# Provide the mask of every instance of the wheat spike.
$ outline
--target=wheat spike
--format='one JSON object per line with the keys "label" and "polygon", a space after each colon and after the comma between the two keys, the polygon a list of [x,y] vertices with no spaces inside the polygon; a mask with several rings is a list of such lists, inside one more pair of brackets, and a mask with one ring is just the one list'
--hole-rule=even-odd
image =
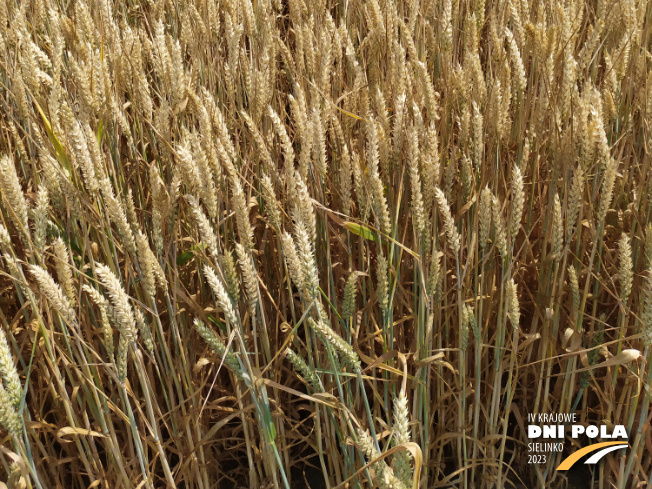
{"label": "wheat spike", "polygon": [[576,313],[579,308],[580,302],[580,298],[579,283],[575,267],[571,265],[568,268],[569,281],[571,288],[573,303],[574,310]]}
{"label": "wheat spike", "polygon": [[632,289],[633,279],[633,266],[631,245],[628,235],[623,234],[618,244],[619,248],[619,257],[620,263],[619,276],[618,274],[620,285],[620,296],[623,304],[626,304]]}
{"label": "wheat spike", "polygon": [[342,319],[348,319],[352,317],[356,310],[356,301],[357,279],[358,277],[356,272],[352,272],[347,280],[344,292],[344,297],[342,305]]}
{"label": "wheat spike", "polygon": [[426,218],[424,202],[421,187],[422,189],[419,168],[419,160],[418,135],[415,127],[413,126],[409,129],[408,140],[408,152],[409,156],[408,161],[412,195],[412,210],[413,224],[417,235],[420,239],[424,239],[424,233],[426,229]]}
{"label": "wheat spike", "polygon": [[649,348],[652,344],[652,268],[649,268],[646,273],[645,285],[642,294],[641,302],[642,306],[641,323],[641,327],[642,339],[644,346]]}
{"label": "wheat spike", "polygon": [[29,233],[28,216],[28,208],[15,167],[9,156],[4,155],[0,157],[0,189],[10,209],[8,213],[11,219],[15,222],[17,227],[24,233]]}
{"label": "wheat spike", "polygon": [[57,238],[53,243],[53,247],[55,258],[55,268],[57,273],[57,277],[67,298],[74,307],[76,301],[76,297],[73,282],[73,277],[71,269],[70,257],[67,246],[61,238]]}
{"label": "wheat spike", "polygon": [[30,272],[37,282],[41,290],[48,299],[65,320],[71,324],[76,323],[76,316],[74,311],[70,302],[65,296],[60,286],[56,283],[47,270],[37,265],[29,265]]}
{"label": "wheat spike", "polygon": [[256,308],[259,299],[258,288],[258,278],[253,266],[253,261],[251,256],[240,243],[236,243],[236,253],[238,257],[238,262],[241,269],[243,281],[247,292],[247,296],[252,314],[255,315]]}
{"label": "wheat spike", "polygon": [[219,257],[218,249],[219,250],[217,238],[208,219],[201,208],[197,200],[192,195],[187,195],[186,199],[190,205],[193,216],[197,224],[201,237],[202,241],[205,245],[207,250],[215,260]]}
{"label": "wheat spike", "polygon": [[645,229],[645,236],[644,253],[646,265],[648,267],[652,267],[652,223],[649,223]]}
{"label": "wheat spike", "polygon": [[[102,283],[107,290],[111,303],[120,327],[121,337],[123,336],[130,340],[135,339],[136,333],[136,325],[133,310],[130,303],[130,299],[122,287],[121,282],[108,266],[98,263],[96,266],[96,272]],[[123,349],[127,348],[123,344]]]}
{"label": "wheat spike", "polygon": [[233,325],[238,325],[239,321],[233,304],[230,297],[227,292],[222,280],[218,277],[212,268],[207,265],[204,265],[203,269],[205,277],[216,297],[219,305],[225,315],[227,320]]}
{"label": "wheat spike", "polygon": [[486,249],[487,244],[489,241],[489,235],[491,227],[493,194],[488,187],[485,187],[481,193],[478,211],[479,230],[480,244],[483,249]]}
{"label": "wheat spike", "polygon": [[321,391],[322,389],[321,383],[319,378],[315,371],[307,364],[303,358],[288,347],[285,351],[285,355],[294,367],[314,389],[316,391]]}
{"label": "wheat spike", "polygon": [[559,195],[555,194],[553,203],[551,229],[551,253],[555,260],[559,261],[563,245],[563,226],[561,206]]}
{"label": "wheat spike", "polygon": [[0,422],[13,436],[19,436],[22,426],[22,419],[18,414],[14,406],[12,397],[2,385],[0,385]]}
{"label": "wheat spike", "polygon": [[[393,428],[396,445],[410,442],[409,424],[408,399],[403,391],[394,400],[394,424]],[[395,454],[394,461],[394,466],[396,477],[408,488],[412,482],[412,477],[411,454],[407,451],[403,450]]]}
{"label": "wheat spike", "polygon": [[0,375],[7,393],[12,402],[13,406],[17,408],[20,403],[22,395],[22,388],[16,367],[8,344],[6,335],[4,330],[0,328]]}
{"label": "wheat spike", "polygon": [[47,226],[49,201],[47,188],[42,182],[39,186],[36,204],[33,210],[33,217],[34,235],[33,237],[36,248],[42,253],[45,245]]}
{"label": "wheat spike", "polygon": [[597,217],[598,228],[602,229],[607,212],[611,204],[615,182],[618,163],[614,160],[609,158],[607,165],[599,201]]}
{"label": "wheat spike", "polygon": [[352,346],[348,343],[327,324],[322,320],[315,321],[311,318],[308,318],[308,324],[320,338],[323,342],[331,346],[341,357],[348,366],[352,368],[353,372],[359,370],[361,365],[359,358]]}
{"label": "wheat spike", "polygon": [[568,229],[567,233],[569,234],[577,222],[578,217],[582,204],[582,196],[584,188],[584,172],[581,166],[577,166],[573,173],[571,188],[569,198],[567,213],[567,223]]}
{"label": "wheat spike", "polygon": [[512,202],[510,220],[509,231],[512,241],[516,236],[520,228],[521,219],[522,217],[525,199],[524,186],[522,174],[520,168],[515,164],[512,171]]}
{"label": "wheat spike", "polygon": [[444,229],[448,238],[448,243],[455,256],[458,256],[460,248],[460,237],[451,214],[446,197],[440,188],[438,186],[435,190],[435,198],[438,204],[439,211],[443,220]]}
{"label": "wheat spike", "polygon": [[507,254],[507,243],[505,227],[502,215],[501,207],[498,198],[494,196],[492,199],[492,219],[494,224],[495,234],[495,244],[502,258],[505,259]]}
{"label": "wheat spike", "polygon": [[509,315],[510,321],[514,329],[518,330],[520,318],[520,309],[517,291],[517,287],[514,281],[514,279],[510,279],[507,284],[506,290],[507,304],[507,310]]}
{"label": "wheat spike", "polygon": [[[401,480],[397,478],[393,471],[384,460],[379,460],[373,465],[376,476],[376,482],[378,482],[380,489],[406,489],[406,485]],[[378,451],[371,437],[368,432],[358,429],[357,432],[358,440],[358,444],[369,461],[378,459],[382,456]]]}

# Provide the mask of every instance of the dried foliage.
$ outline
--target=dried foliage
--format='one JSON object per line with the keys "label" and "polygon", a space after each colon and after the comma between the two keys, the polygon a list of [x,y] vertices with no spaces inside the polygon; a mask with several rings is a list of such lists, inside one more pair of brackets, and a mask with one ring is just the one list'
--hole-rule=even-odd
{"label": "dried foliage", "polygon": [[565,475],[554,470],[566,453],[551,453],[545,465],[527,465],[527,413],[576,412],[582,423],[624,424],[631,448],[580,474],[591,488],[652,486],[649,419],[652,370],[652,172],[649,152],[652,105],[651,13],[646,1],[322,0],[119,0],[0,0],[0,424],[2,428],[0,467],[10,487],[192,488],[325,487],[437,488],[570,487]]}

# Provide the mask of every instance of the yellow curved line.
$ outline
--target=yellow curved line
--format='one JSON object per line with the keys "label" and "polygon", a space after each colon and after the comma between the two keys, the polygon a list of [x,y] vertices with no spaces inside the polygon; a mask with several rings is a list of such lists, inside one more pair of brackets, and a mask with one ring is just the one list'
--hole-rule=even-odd
{"label": "yellow curved line", "polygon": [[624,441],[615,441],[613,442],[605,442],[599,443],[585,447],[570,455],[558,466],[556,470],[567,470],[571,468],[579,459],[586,455],[590,453],[598,450],[602,448],[619,444],[624,444]]}

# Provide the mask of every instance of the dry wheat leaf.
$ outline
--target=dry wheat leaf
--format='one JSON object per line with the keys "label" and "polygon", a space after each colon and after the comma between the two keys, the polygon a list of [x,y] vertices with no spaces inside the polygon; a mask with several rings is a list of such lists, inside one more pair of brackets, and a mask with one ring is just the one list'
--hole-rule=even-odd
{"label": "dry wheat leaf", "polygon": [[88,429],[77,427],[70,426],[59,429],[57,433],[57,437],[60,442],[71,442],[72,440],[65,439],[64,437],[69,436],[89,436],[101,438],[107,438],[108,436],[98,432]]}

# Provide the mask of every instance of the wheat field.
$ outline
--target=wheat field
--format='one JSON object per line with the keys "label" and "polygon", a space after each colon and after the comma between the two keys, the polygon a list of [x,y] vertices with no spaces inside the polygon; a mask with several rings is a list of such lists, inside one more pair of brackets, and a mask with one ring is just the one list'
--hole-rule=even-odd
{"label": "wheat field", "polygon": [[[652,5],[639,0],[0,0],[0,479],[0,488],[330,488],[652,488],[652,200]],[[625,425],[630,448],[567,473],[554,470],[562,459],[589,439],[566,440],[563,452],[549,454],[545,463],[528,464],[527,427],[529,413],[575,413],[580,424]]]}

